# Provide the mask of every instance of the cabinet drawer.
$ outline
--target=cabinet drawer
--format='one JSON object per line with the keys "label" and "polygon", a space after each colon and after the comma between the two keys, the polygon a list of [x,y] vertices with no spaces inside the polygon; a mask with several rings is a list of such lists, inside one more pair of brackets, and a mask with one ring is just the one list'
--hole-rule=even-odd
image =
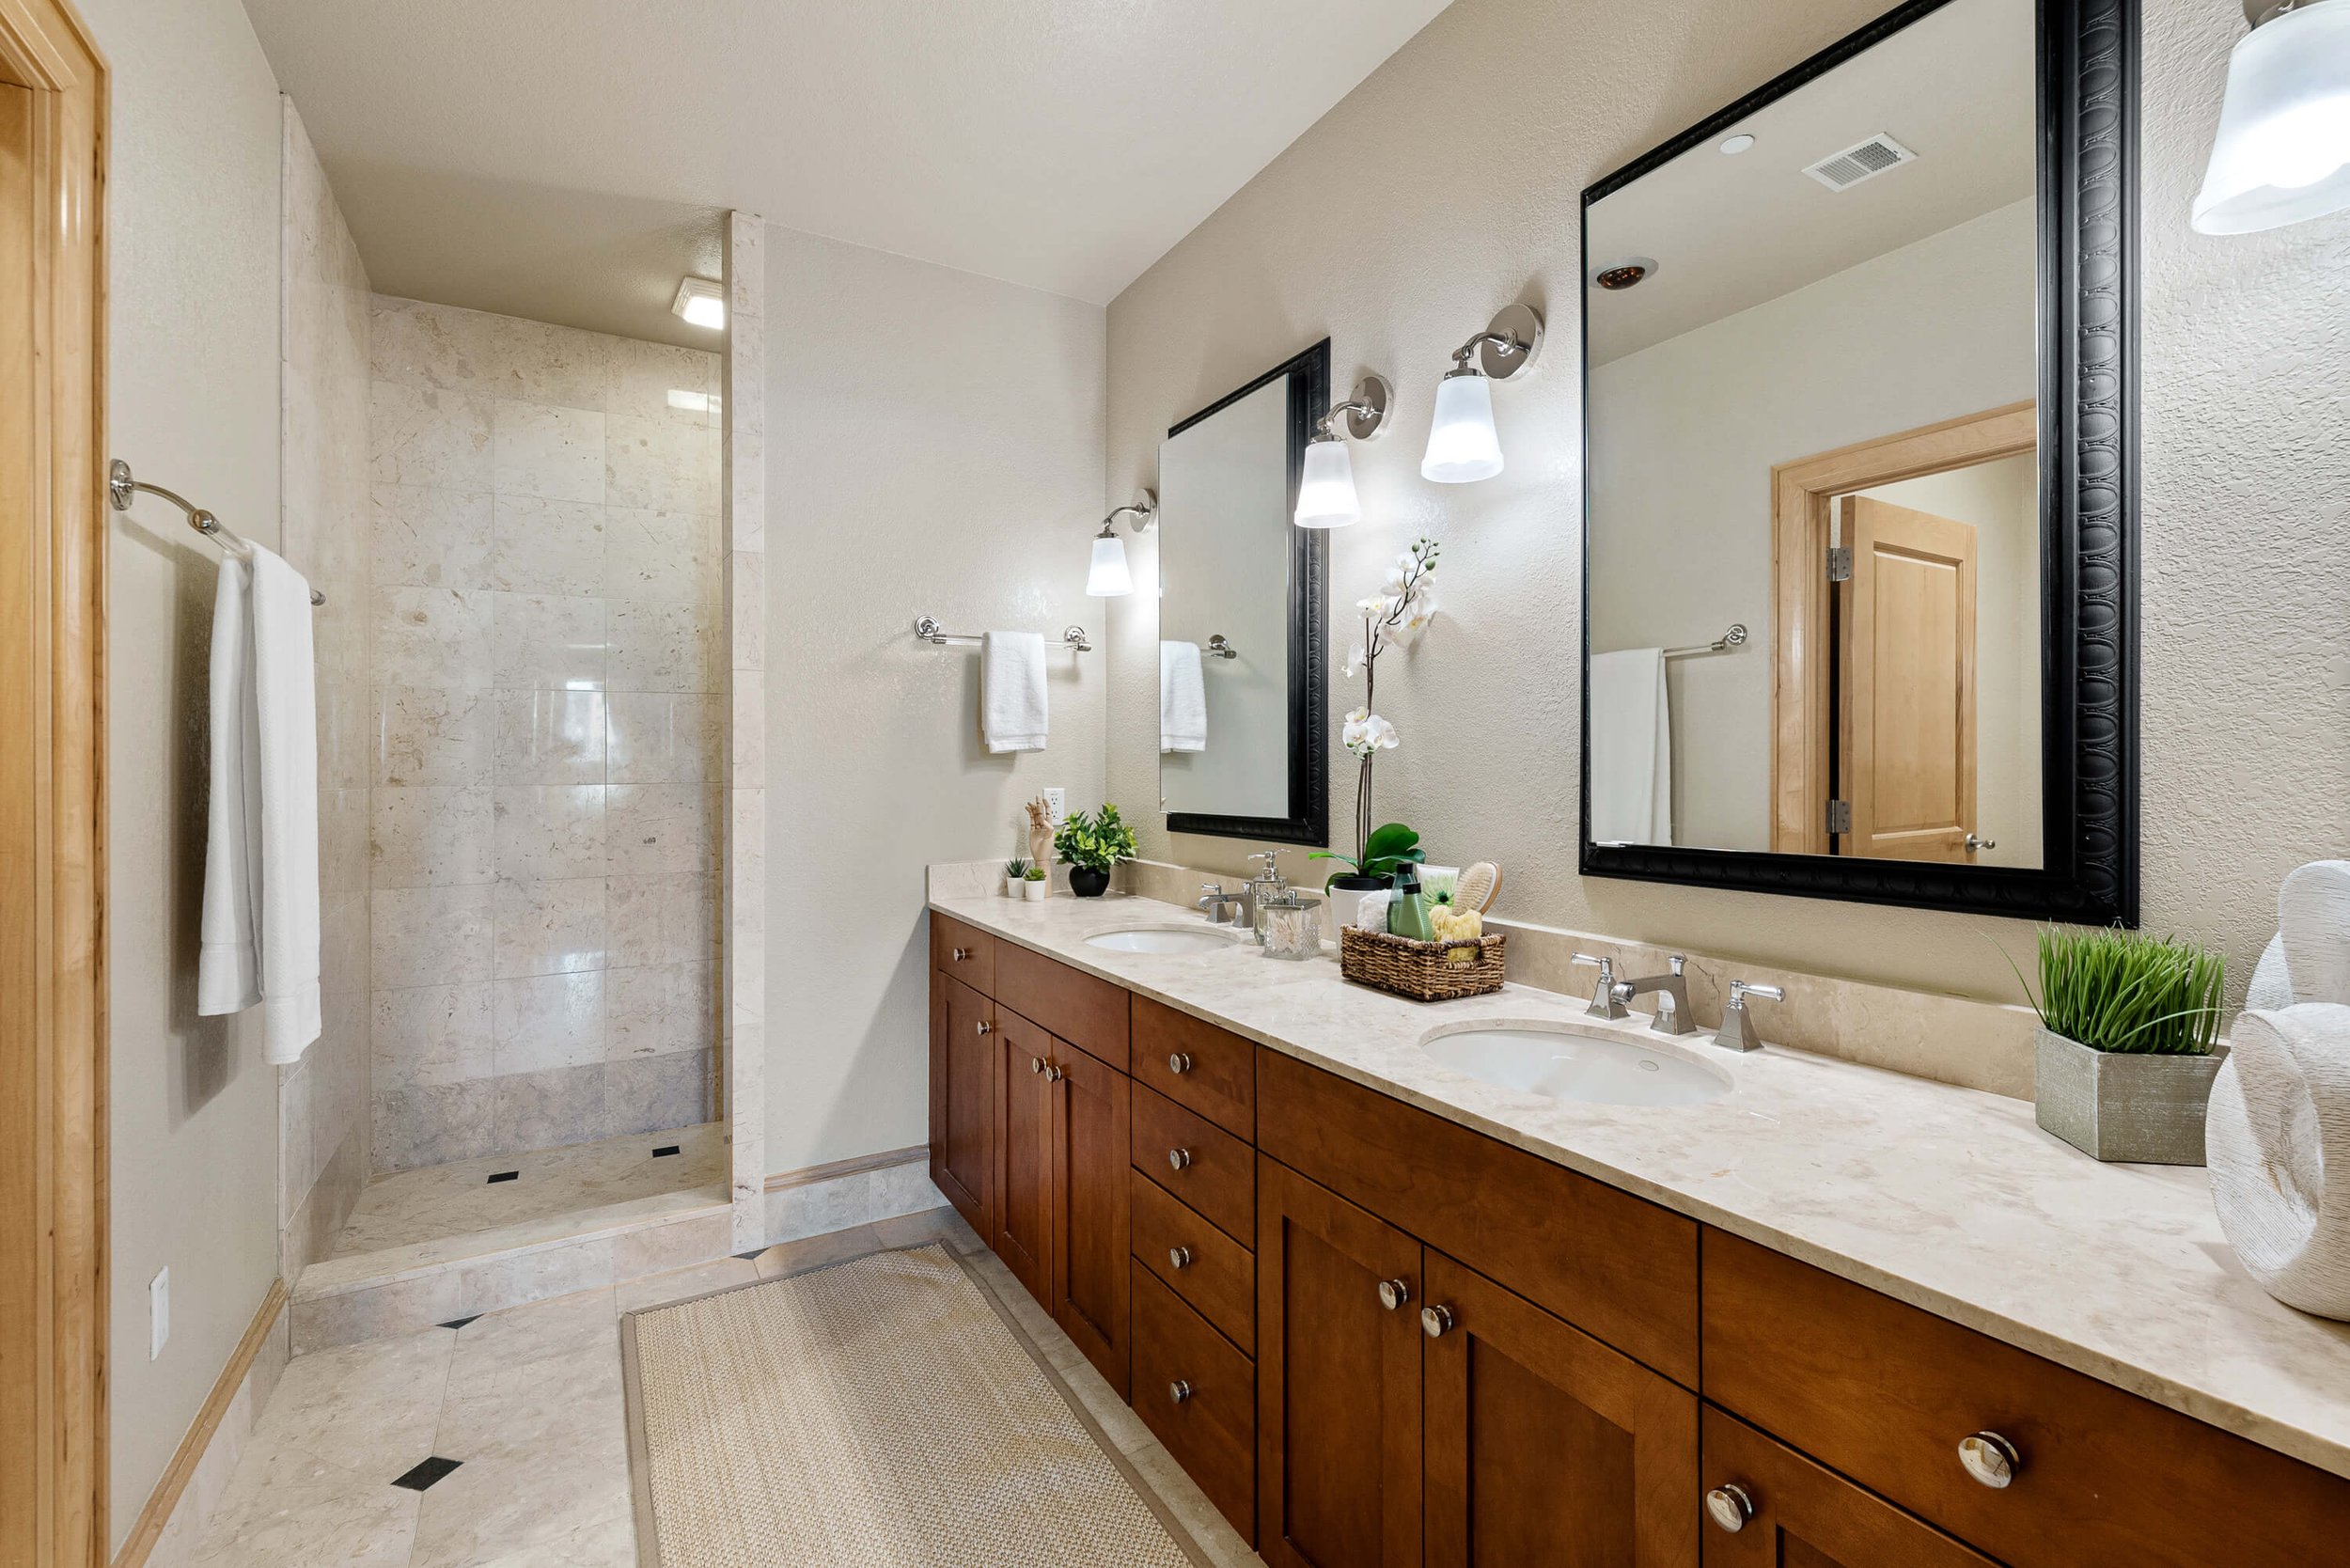
{"label": "cabinet drawer", "polygon": [[1904,1568],[1997,1568],[1989,1560],[1710,1405],[1701,1412],[1700,1487],[1742,1494],[1752,1513],[1733,1532],[1709,1517],[1701,1529],[1703,1568],[1776,1568],[1799,1563],[1810,1568],[1868,1568],[1880,1564],[1900,1564]]}
{"label": "cabinet drawer", "polygon": [[1698,1229],[1696,1221],[1272,1050],[1259,1056],[1258,1145],[1268,1154],[1691,1389],[1698,1388]]}
{"label": "cabinet drawer", "polygon": [[1137,995],[1132,1000],[1133,1076],[1246,1140],[1255,1139],[1255,1043],[1235,1034]]}
{"label": "cabinet drawer", "polygon": [[1254,1254],[1137,1172],[1130,1171],[1132,1243],[1136,1258],[1246,1353],[1254,1354],[1255,1268]]}
{"label": "cabinet drawer", "polygon": [[1253,1245],[1255,1202],[1254,1152],[1249,1145],[1138,1083],[1134,1090],[1132,1116],[1132,1159],[1137,1169],[1244,1246]]}
{"label": "cabinet drawer", "polygon": [[1120,987],[1010,942],[997,943],[994,957],[994,996],[1000,1003],[1120,1072],[1128,1071],[1129,994]]}
{"label": "cabinet drawer", "polygon": [[1253,1544],[1255,1537],[1256,1386],[1254,1365],[1179,1299],[1137,1261],[1133,1265],[1133,1408],[1237,1531]]}
{"label": "cabinet drawer", "polygon": [[964,923],[933,912],[931,917],[931,942],[932,969],[948,974],[983,996],[994,996],[995,938]]}
{"label": "cabinet drawer", "polygon": [[[2133,1568],[2283,1568],[2336,1560],[2350,1527],[2350,1482],[1958,1325],[1711,1228],[1704,1234],[1703,1341],[1706,1398],[2015,1568],[2127,1562]],[[1998,1490],[1977,1482],[1960,1461],[1959,1443],[1975,1433],[1997,1433],[2021,1458],[2011,1484]]]}

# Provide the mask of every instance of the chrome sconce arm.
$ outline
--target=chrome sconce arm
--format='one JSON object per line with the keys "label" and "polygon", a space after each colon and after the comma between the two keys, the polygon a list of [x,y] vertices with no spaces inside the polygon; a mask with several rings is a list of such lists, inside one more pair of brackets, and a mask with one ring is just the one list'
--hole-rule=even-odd
{"label": "chrome sconce arm", "polygon": [[1293,523],[1301,528],[1324,529],[1351,525],[1362,516],[1345,442],[1347,436],[1358,441],[1371,440],[1385,428],[1393,401],[1393,386],[1386,379],[1372,372],[1357,382],[1349,400],[1329,409],[1320,419],[1303,455]]}

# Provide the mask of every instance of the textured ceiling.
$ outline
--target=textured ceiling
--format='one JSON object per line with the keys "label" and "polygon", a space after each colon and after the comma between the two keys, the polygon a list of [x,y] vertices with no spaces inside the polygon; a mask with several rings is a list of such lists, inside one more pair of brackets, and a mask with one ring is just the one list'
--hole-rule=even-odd
{"label": "textured ceiling", "polygon": [[683,342],[705,341],[666,313],[681,273],[713,265],[719,212],[738,207],[782,225],[1097,303],[1109,300],[1449,3],[1443,0],[245,0],[260,39],[316,144],[379,290]]}

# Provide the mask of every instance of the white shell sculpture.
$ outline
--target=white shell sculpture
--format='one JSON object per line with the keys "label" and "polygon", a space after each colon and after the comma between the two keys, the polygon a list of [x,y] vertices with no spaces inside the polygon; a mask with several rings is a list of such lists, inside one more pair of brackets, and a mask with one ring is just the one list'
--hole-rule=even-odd
{"label": "white shell sculpture", "polygon": [[2207,1114],[2206,1151],[2216,1209],[2226,1237],[2252,1277],[2281,1302],[2314,1314],[2350,1321],[2350,861],[2322,861],[2304,866],[2286,877],[2280,893],[2280,933],[2253,980],[2252,1009],[2240,1015],[2231,1035],[2231,1052],[2213,1083]]}

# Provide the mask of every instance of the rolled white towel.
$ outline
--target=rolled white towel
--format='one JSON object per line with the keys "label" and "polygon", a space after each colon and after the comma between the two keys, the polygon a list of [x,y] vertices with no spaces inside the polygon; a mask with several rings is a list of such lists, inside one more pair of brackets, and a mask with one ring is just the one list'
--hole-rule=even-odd
{"label": "rolled white towel", "polygon": [[1357,904],[1355,922],[1357,929],[1385,934],[1389,930],[1389,911],[1394,896],[1391,890],[1381,889],[1364,893]]}

